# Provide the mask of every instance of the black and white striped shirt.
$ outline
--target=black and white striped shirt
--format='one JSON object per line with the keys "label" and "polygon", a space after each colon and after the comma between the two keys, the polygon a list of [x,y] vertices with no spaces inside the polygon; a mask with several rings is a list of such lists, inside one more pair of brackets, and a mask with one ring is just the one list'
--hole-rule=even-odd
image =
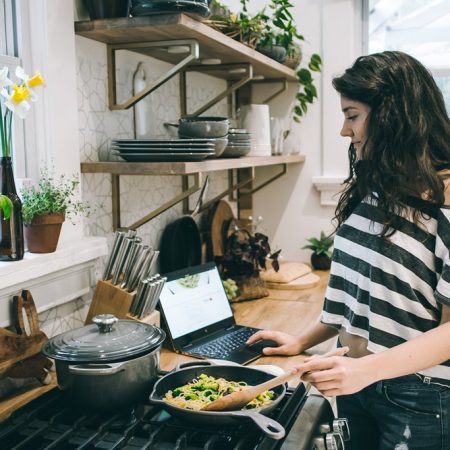
{"label": "black and white striped shirt", "polygon": [[[334,242],[333,261],[321,321],[328,325],[345,328],[348,333],[367,339],[369,352],[376,353],[403,343],[437,326],[440,322],[442,305],[450,306],[450,207],[429,207],[429,214],[422,221],[422,225],[415,225],[409,217],[401,217],[399,229],[389,238],[380,238],[381,218],[375,199],[371,198],[360,203],[338,231]],[[442,364],[420,372],[423,375],[448,381],[450,377],[450,360]]]}

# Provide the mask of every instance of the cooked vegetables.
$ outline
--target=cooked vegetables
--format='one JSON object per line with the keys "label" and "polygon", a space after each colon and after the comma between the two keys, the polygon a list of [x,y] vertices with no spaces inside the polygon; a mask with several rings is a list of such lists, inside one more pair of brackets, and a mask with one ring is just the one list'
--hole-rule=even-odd
{"label": "cooked vegetables", "polygon": [[[222,378],[215,378],[202,373],[198,378],[187,384],[169,391],[165,395],[165,401],[181,408],[199,411],[208,404],[217,399],[233,392],[243,390],[248,385],[244,382],[240,382],[228,381]],[[269,404],[276,398],[276,394],[272,391],[265,391],[245,406],[244,409],[260,408]]]}

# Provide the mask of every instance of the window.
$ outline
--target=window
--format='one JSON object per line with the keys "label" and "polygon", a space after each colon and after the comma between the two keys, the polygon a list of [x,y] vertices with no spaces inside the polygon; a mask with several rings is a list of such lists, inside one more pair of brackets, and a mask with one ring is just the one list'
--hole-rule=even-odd
{"label": "window", "polygon": [[400,50],[412,55],[423,63],[432,73],[437,83],[443,92],[447,107],[447,111],[450,112],[450,0],[368,0],[368,53],[389,50]]}
{"label": "window", "polygon": [[[16,68],[20,63],[18,46],[17,19],[16,1],[12,0],[0,0],[0,68],[7,67],[12,78]],[[13,140],[13,161],[15,173],[24,176],[23,168],[25,164],[24,128],[23,121],[13,120],[14,131]]]}

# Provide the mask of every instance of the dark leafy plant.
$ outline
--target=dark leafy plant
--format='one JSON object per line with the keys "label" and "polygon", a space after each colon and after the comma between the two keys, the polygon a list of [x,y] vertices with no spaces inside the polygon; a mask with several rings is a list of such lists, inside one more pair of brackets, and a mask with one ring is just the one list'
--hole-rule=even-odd
{"label": "dark leafy plant", "polygon": [[279,271],[279,265],[278,258],[281,250],[272,253],[270,247],[268,237],[261,233],[257,232],[252,234],[243,228],[232,233],[228,238],[225,247],[224,255],[220,258],[219,263],[223,278],[239,276],[253,276],[266,267],[266,259],[268,258],[272,260],[271,264],[275,271]]}
{"label": "dark leafy plant", "polygon": [[22,205],[22,214],[24,223],[30,224],[35,216],[46,214],[64,213],[69,220],[72,220],[74,216],[79,214],[89,216],[92,208],[87,202],[83,202],[76,199],[79,185],[78,177],[74,175],[67,177],[61,174],[58,178],[45,167],[41,171],[37,189],[35,186],[25,186],[21,189]]}
{"label": "dark leafy plant", "polygon": [[313,251],[317,256],[323,255],[327,256],[331,258],[332,254],[332,248],[334,241],[334,237],[331,235],[327,235],[321,230],[320,238],[312,237],[307,239],[308,244],[302,247],[302,249],[309,249]]}

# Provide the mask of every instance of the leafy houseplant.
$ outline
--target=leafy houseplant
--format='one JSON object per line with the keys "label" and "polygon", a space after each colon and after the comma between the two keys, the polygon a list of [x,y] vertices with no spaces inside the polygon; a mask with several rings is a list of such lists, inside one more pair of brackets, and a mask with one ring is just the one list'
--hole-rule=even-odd
{"label": "leafy houseplant", "polygon": [[56,249],[62,224],[66,217],[73,222],[74,215],[82,214],[88,217],[91,212],[90,205],[76,199],[79,183],[78,177],[74,175],[67,177],[61,174],[58,178],[45,167],[41,171],[37,189],[33,186],[24,186],[21,191],[23,206],[22,213],[25,226],[25,236],[29,251],[35,253],[53,253]]}
{"label": "leafy houseplant", "polygon": [[326,270],[330,268],[331,264],[332,248],[334,241],[333,235],[326,235],[322,230],[319,238],[313,237],[307,239],[308,244],[302,247],[304,249],[309,249],[313,251],[311,258],[311,263],[314,268],[318,270]]}
{"label": "leafy houseplant", "polygon": [[279,271],[279,265],[278,258],[281,251],[271,252],[268,237],[263,234],[258,232],[250,233],[246,228],[237,229],[229,235],[226,241],[223,256],[219,258],[217,262],[223,279],[227,280],[231,279],[235,281],[238,287],[237,295],[235,298],[236,291],[232,292],[233,301],[248,300],[267,296],[268,292],[259,276],[260,269],[265,269],[267,259],[271,259],[271,264],[275,271]]}
{"label": "leafy houseplant", "polygon": [[[298,41],[304,41],[304,37],[298,32],[291,9],[294,5],[288,0],[272,0],[269,6],[273,11],[272,17],[262,15],[266,22],[260,43],[260,47],[270,45],[281,45],[286,51],[286,56],[293,59],[296,54],[301,55],[301,49]],[[296,104],[293,110],[293,120],[299,123],[308,110],[308,104],[312,104],[317,96],[317,92],[311,72],[320,72],[322,62],[321,58],[317,53],[312,54],[306,67],[296,67],[300,64],[299,60],[295,66],[297,78],[300,87],[299,91],[296,95]]]}
{"label": "leafy houseplant", "polygon": [[12,119],[14,114],[24,119],[31,106],[30,102],[36,101],[37,97],[34,91],[36,87],[44,85],[44,80],[38,72],[32,77],[28,76],[20,66],[16,68],[15,75],[21,81],[14,83],[8,76],[8,69],[5,65],[0,71],[0,146],[1,150],[0,159],[0,260],[9,261],[22,260],[24,253],[23,225],[21,212],[22,206],[20,199],[17,195],[12,166],[12,156],[13,134]]}

